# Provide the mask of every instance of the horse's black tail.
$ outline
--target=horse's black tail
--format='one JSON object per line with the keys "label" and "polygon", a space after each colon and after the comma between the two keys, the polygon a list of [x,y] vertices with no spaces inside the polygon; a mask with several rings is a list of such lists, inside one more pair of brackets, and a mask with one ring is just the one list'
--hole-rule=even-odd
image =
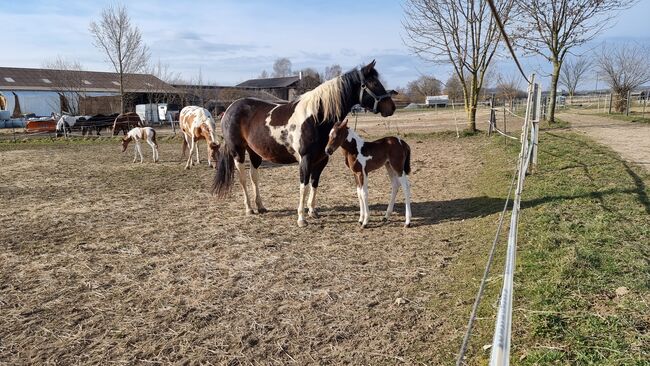
{"label": "horse's black tail", "polygon": [[219,198],[225,198],[230,192],[233,182],[235,167],[233,154],[226,143],[224,143],[222,152],[220,154],[212,187],[212,193],[216,195]]}
{"label": "horse's black tail", "polygon": [[409,145],[408,145],[404,142],[406,149],[406,153],[404,167],[404,171],[406,175],[409,175],[411,171],[410,161],[411,155],[411,150]]}

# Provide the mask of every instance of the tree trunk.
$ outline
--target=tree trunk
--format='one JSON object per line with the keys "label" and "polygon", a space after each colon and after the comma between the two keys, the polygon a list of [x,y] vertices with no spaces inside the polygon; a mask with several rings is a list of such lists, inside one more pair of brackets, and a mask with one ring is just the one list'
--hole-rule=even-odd
{"label": "tree trunk", "polygon": [[465,100],[468,117],[467,126],[465,130],[471,133],[476,132],[476,116],[478,99],[477,82],[477,75],[472,75],[470,90],[468,90],[466,100]]}
{"label": "tree trunk", "polygon": [[548,117],[548,121],[550,124],[555,123],[555,113],[557,94],[557,87],[558,83],[561,64],[559,61],[555,60],[553,62],[553,72],[551,81],[550,92],[550,96]]}

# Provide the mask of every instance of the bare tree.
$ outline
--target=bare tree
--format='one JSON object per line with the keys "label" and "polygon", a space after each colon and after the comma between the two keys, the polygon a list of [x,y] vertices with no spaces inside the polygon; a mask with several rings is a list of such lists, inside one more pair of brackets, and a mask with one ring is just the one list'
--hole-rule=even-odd
{"label": "bare tree", "polygon": [[146,72],[156,77],[157,79],[152,79],[151,83],[141,86],[147,91],[149,103],[171,103],[175,97],[168,87],[169,84],[176,80],[180,79],[180,73],[172,72],[168,64],[163,64],[159,59],[158,62],[150,65],[146,68]]}
{"label": "bare tree", "polygon": [[315,79],[320,83],[321,79],[321,77],[320,75],[315,69],[311,68],[307,67],[309,68],[305,68],[299,71],[302,75],[304,77],[308,76]]}
{"label": "bare tree", "polygon": [[270,78],[269,77],[269,75],[267,71],[265,70],[263,70],[258,77],[260,79]]}
{"label": "bare tree", "polygon": [[79,98],[83,95],[86,88],[85,83],[80,74],[83,68],[79,62],[75,60],[67,60],[59,56],[51,61],[47,61],[43,63],[43,67],[46,71],[47,78],[51,81],[52,88],[58,95],[59,99],[56,103],[52,103],[52,107],[58,105],[61,113],[67,113],[73,115],[79,115]]}
{"label": "bare tree", "polygon": [[521,98],[526,96],[526,92],[522,90],[522,78],[518,75],[513,75],[509,77],[505,77],[500,75],[497,82],[496,87],[496,97],[503,100],[504,104],[512,106],[513,102],[516,98]]}
{"label": "bare tree", "polygon": [[445,84],[444,89],[444,93],[448,95],[448,97],[451,101],[455,101],[460,100],[464,98],[463,93],[463,86],[458,77],[454,72],[449,78]]}
{"label": "bare tree", "polygon": [[94,38],[94,45],[99,49],[104,52],[106,57],[114,68],[119,77],[119,84],[121,104],[121,112],[125,113],[125,96],[124,87],[127,82],[128,74],[140,72],[147,66],[149,57],[149,50],[142,40],[141,32],[137,26],[133,25],[127,11],[126,7],[122,5],[110,5],[103,10],[99,22],[91,22],[89,29]]}
{"label": "bare tree", "polygon": [[606,81],[609,85],[613,93],[617,95],[615,109],[619,112],[624,112],[626,107],[628,91],[629,92],[645,83],[650,81],[650,47],[629,43],[628,44],[604,48],[600,54],[598,60],[599,67]]}
{"label": "bare tree", "polygon": [[553,65],[553,69],[550,88],[550,95],[548,119],[550,123],[554,123],[557,87],[562,65],[567,54],[570,50],[591,40],[610,24],[618,10],[625,9],[633,4],[638,0],[517,0],[517,6],[522,15],[516,39],[518,44],[529,52],[538,54],[548,59]]}
{"label": "bare tree", "polygon": [[[496,53],[500,38],[500,34],[486,0],[406,0],[404,7],[406,19],[402,22],[407,34],[406,42],[410,49],[423,59],[435,62],[451,64],[463,90],[463,97],[468,118],[467,130],[476,131],[476,113],[480,92],[484,84],[484,78],[487,70]],[[514,0],[495,0],[497,10],[502,22],[507,24]]]}
{"label": "bare tree", "polygon": [[431,76],[423,75],[419,77],[419,78],[408,83],[407,84],[405,92],[411,100],[413,100],[419,103],[424,103],[427,96],[431,96],[440,95],[442,89],[442,85],[441,81]]}
{"label": "bare tree", "polygon": [[324,78],[325,80],[329,80],[339,76],[342,74],[342,69],[340,65],[338,64],[334,64],[326,67],[324,73]]}
{"label": "bare tree", "polygon": [[292,65],[291,61],[287,58],[279,58],[274,62],[273,67],[273,77],[282,77],[291,76],[292,74]]}
{"label": "bare tree", "polygon": [[567,59],[561,69],[559,80],[559,84],[567,88],[569,96],[574,96],[579,84],[584,78],[585,74],[589,71],[592,65],[588,59],[583,57],[575,59]]}

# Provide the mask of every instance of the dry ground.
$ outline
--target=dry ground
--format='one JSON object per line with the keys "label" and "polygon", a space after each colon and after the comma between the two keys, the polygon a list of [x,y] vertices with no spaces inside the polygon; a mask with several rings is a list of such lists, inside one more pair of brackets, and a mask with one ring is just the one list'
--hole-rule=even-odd
{"label": "dry ground", "polygon": [[[485,138],[457,139],[449,137],[421,138],[412,135],[407,141],[412,145],[413,229],[403,229],[403,206],[398,195],[397,213],[387,225],[379,222],[389,194],[389,182],[383,171],[371,176],[370,193],[372,212],[370,229],[361,230],[356,223],[358,210],[353,181],[338,152],[323,174],[319,196],[321,217],[302,230],[296,226],[297,166],[264,166],[261,172],[262,194],[270,213],[245,217],[239,187],[235,185],[232,198],[219,202],[208,193],[213,173],[206,165],[184,172],[179,139],[161,141],[161,164],[131,164],[132,151],[121,155],[116,141],[0,145],[0,364],[174,363],[189,364],[392,364],[396,362],[438,364],[451,362],[460,342],[473,297],[456,289],[475,288],[503,200],[482,196],[475,181],[484,160]],[[142,147],[150,160],[149,146]]]}

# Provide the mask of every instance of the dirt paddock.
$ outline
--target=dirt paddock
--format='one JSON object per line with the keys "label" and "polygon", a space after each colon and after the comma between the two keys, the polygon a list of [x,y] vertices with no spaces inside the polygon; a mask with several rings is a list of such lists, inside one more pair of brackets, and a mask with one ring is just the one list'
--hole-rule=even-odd
{"label": "dirt paddock", "polygon": [[[39,363],[68,364],[107,363],[254,364],[340,364],[449,363],[459,345],[473,298],[456,294],[455,288],[475,285],[482,268],[468,268],[460,277],[452,268],[463,265],[458,258],[469,256],[484,258],[492,233],[471,233],[481,221],[493,227],[503,201],[477,196],[475,180],[485,144],[481,139],[406,138],[412,147],[413,228],[403,229],[404,208],[400,191],[394,216],[387,224],[380,221],[391,187],[383,170],[370,176],[371,228],[359,229],[357,200],[353,181],[338,151],[323,174],[318,199],[321,217],[302,229],[297,227],[298,166],[263,166],[260,176],[262,197],[269,214],[245,216],[240,187],[236,184],[231,198],[220,202],[208,193],[214,171],[203,165],[185,172],[180,156],[180,140],[161,141],[160,164],[151,163],[151,150],[144,144],[145,164],[132,164],[132,148],[120,155],[118,142],[31,144],[4,144],[0,149],[0,364]],[[205,162],[204,144],[200,151]]]}

